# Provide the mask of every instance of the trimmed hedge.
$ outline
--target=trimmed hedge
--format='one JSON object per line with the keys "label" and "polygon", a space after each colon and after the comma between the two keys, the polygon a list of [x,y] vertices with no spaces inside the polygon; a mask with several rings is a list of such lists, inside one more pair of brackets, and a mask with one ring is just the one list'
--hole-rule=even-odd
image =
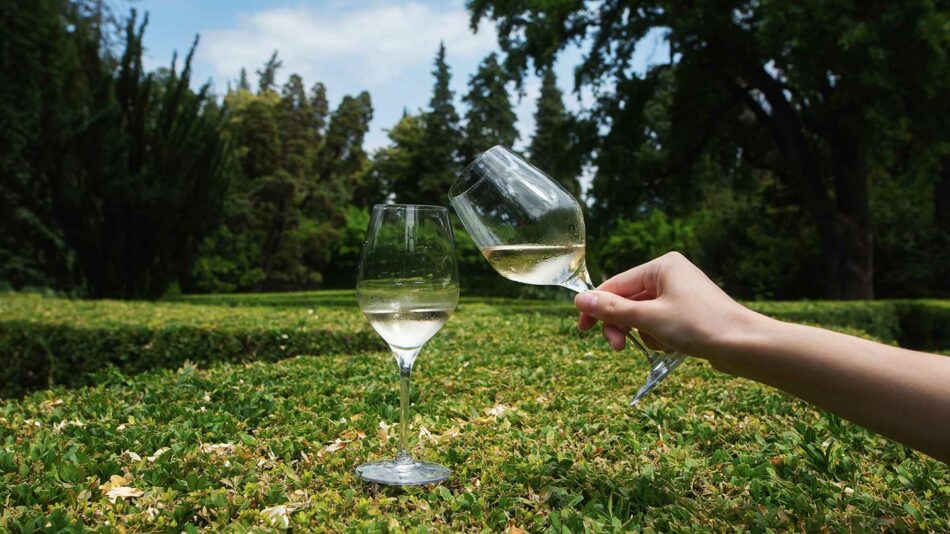
{"label": "trimmed hedge", "polygon": [[299,354],[324,354],[383,349],[382,341],[364,326],[362,318],[354,310],[318,309],[277,309],[266,307],[235,308],[157,303],[102,301],[80,301],[25,295],[0,295],[0,350],[5,364],[0,370],[0,396],[17,396],[29,391],[58,384],[77,386],[94,382],[94,373],[114,367],[130,374],[156,368],[177,368],[189,360],[203,364],[227,361],[276,360]]}
{"label": "trimmed hedge", "polygon": [[926,300],[918,300],[916,301],[900,301],[896,303],[900,324],[900,336],[897,340],[904,346],[926,350],[950,351],[950,301]]}
{"label": "trimmed hedge", "polygon": [[[750,301],[743,304],[759,312],[784,321],[834,326],[864,331],[883,341],[896,342],[905,347],[921,350],[936,351],[950,351],[950,301],[932,300],[878,300],[874,301]],[[355,294],[349,290],[310,292],[250,294],[206,295],[190,295],[179,297],[178,302],[197,304],[239,306],[276,305],[286,307],[312,306],[316,300],[322,305],[349,307],[356,305]],[[463,297],[460,304],[490,304],[510,311],[560,314],[574,311],[568,299],[571,294],[564,291],[564,300],[555,302],[504,298]]]}
{"label": "trimmed hedge", "polygon": [[[331,354],[385,348],[359,314],[352,290],[291,293],[183,296],[176,302],[157,303],[102,301],[81,301],[16,294],[0,294],[0,352],[7,363],[0,371],[0,396],[8,397],[57,384],[76,386],[95,382],[95,373],[114,367],[131,374],[154,368],[178,367],[188,360],[202,364],[227,361],[276,360],[299,354]],[[751,308],[780,319],[864,332],[882,341],[927,350],[950,350],[950,302],[929,300],[921,301],[831,302],[748,302]],[[525,300],[464,298],[459,309],[476,313],[541,314],[568,320],[575,314],[569,301],[550,302]]]}
{"label": "trimmed hedge", "polygon": [[901,340],[901,327],[896,302],[892,301],[756,301],[743,303],[748,307],[765,315],[784,321],[800,323],[808,322],[826,326],[833,326],[853,328],[864,331],[880,339],[897,342]]}

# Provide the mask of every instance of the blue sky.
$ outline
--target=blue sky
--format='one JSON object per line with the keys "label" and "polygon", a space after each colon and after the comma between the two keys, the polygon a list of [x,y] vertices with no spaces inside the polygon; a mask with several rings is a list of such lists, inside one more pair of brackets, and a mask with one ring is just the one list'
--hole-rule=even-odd
{"label": "blue sky", "polygon": [[[432,88],[432,62],[440,40],[445,41],[459,113],[465,113],[461,100],[467,81],[486,54],[498,50],[493,26],[484,21],[476,34],[471,31],[463,0],[437,1],[357,0],[289,1],[269,0],[142,0],[115,5],[121,11],[131,6],[149,13],[150,20],[145,37],[145,62],[150,69],[169,64],[173,51],[186,52],[196,33],[202,37],[193,63],[196,84],[211,79],[218,94],[225,92],[227,81],[236,79],[243,65],[256,83],[254,72],[277,49],[284,66],[278,78],[281,84],[290,73],[300,73],[308,87],[319,80],[327,86],[332,107],[345,95],[367,90],[371,93],[375,112],[366,144],[370,150],[387,144],[386,130],[398,120],[404,108],[414,112],[427,104]],[[526,146],[534,127],[533,113],[539,87],[538,79],[530,77],[520,100],[513,94],[521,137],[515,148]],[[581,59],[581,50],[565,51],[556,67],[568,108],[581,109],[590,96],[578,100],[572,93],[573,68]],[[635,63],[641,68],[652,60],[661,60],[665,46],[642,46]]]}

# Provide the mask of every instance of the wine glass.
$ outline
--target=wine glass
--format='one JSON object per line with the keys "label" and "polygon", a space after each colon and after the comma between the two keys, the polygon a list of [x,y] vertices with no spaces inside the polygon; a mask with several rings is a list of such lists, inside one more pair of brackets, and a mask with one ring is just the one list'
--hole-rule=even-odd
{"label": "wine glass", "polygon": [[[483,255],[498,273],[513,281],[536,285],[559,285],[579,293],[593,288],[585,261],[585,226],[581,207],[577,200],[554,180],[509,149],[502,146],[495,146],[477,157],[459,176],[450,189],[449,198],[464,226]],[[652,364],[645,385],[636,393],[630,404],[634,405],[680,364],[684,358],[674,352],[653,351],[645,345],[636,329],[631,329],[626,336]]]}
{"label": "wine glass", "polygon": [[413,364],[423,345],[439,331],[458,304],[459,294],[458,272],[453,236],[446,207],[395,204],[374,206],[362,250],[356,292],[360,309],[373,328],[386,342],[395,356],[400,378],[400,437],[399,450],[395,459],[362,464],[355,471],[366,481],[389,485],[419,485],[439,482],[449,477],[451,471],[442,465],[412,459],[408,451],[408,421],[410,376]]}

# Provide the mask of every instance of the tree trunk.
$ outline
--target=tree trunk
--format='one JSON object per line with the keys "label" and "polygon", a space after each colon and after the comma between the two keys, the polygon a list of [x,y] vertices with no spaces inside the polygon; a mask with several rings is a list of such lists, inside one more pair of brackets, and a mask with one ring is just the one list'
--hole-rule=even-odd
{"label": "tree trunk", "polygon": [[[824,297],[832,299],[873,299],[873,245],[870,227],[867,166],[864,156],[861,132],[846,128],[835,128],[826,138],[831,146],[835,196],[831,199],[824,177],[828,176],[821,167],[805,134],[807,128],[796,109],[789,102],[781,85],[760,66],[747,63],[743,72],[748,78],[748,86],[741,79],[735,86],[744,93],[744,102],[771,131],[776,144],[788,165],[777,173],[790,181],[802,194],[810,217],[818,225],[825,276],[820,282]],[[759,103],[750,89],[758,89],[771,106],[768,112]],[[846,119],[845,115],[837,117],[838,121]]]}
{"label": "tree trunk", "polygon": [[868,184],[868,171],[860,132],[856,132],[851,129],[846,129],[831,136],[831,153],[832,157],[835,189],[836,224],[841,246],[841,254],[838,274],[840,282],[840,293],[837,298],[850,299],[873,299],[873,243],[870,222]]}

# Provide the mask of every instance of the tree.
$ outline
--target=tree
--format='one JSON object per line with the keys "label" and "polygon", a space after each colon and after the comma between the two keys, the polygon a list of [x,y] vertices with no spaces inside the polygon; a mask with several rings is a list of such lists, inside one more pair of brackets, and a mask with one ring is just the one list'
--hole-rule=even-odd
{"label": "tree", "polygon": [[123,53],[117,58],[103,44],[100,15],[83,19],[81,6],[72,3],[41,1],[22,13],[50,17],[37,34],[32,30],[20,36],[50,43],[34,43],[41,54],[49,52],[57,73],[44,68],[33,73],[44,98],[35,109],[43,120],[33,128],[19,132],[23,137],[11,160],[21,163],[19,179],[36,196],[25,203],[19,217],[25,221],[29,213],[39,215],[51,231],[45,235],[21,233],[19,239],[43,238],[32,246],[39,253],[54,243],[67,253],[49,266],[53,273],[70,270],[75,279],[52,277],[53,282],[95,297],[157,298],[193,264],[199,243],[216,225],[227,180],[233,170],[231,149],[222,133],[225,117],[203,86],[197,93],[190,89],[191,60],[197,44],[197,38],[179,71],[174,58],[170,68],[147,74],[142,67],[142,39],[148,17],[139,24],[134,9],[126,23]]}
{"label": "tree", "polygon": [[282,150],[278,124],[275,109],[275,103],[273,98],[260,98],[248,95],[252,97],[245,103],[241,109],[235,110],[236,135],[242,153],[241,162],[244,177],[252,181],[273,174],[280,168]]}
{"label": "tree", "polygon": [[317,136],[319,132],[312,126],[313,116],[310,102],[307,97],[301,77],[296,74],[292,74],[282,89],[282,94],[279,106],[278,121],[282,152],[282,160],[281,167],[299,179],[306,180],[312,164],[317,146]]}
{"label": "tree", "polygon": [[[204,243],[201,260],[194,271],[192,290],[284,290],[316,287],[323,282],[323,273],[328,270],[330,245],[339,232],[333,226],[342,222],[344,206],[348,200],[346,184],[338,183],[332,170],[321,171],[321,158],[327,148],[321,141],[325,133],[318,123],[321,113],[313,109],[314,99],[306,94],[302,77],[292,73],[279,95],[271,89],[256,95],[239,90],[226,95],[225,102],[231,114],[229,133],[237,142],[242,172],[233,182],[228,194],[224,225]],[[343,123],[338,123],[334,130],[333,138],[347,137],[347,132],[339,133]],[[326,160],[335,166],[340,164],[335,153]],[[347,101],[346,109],[354,107]]]}
{"label": "tree", "polygon": [[401,118],[387,133],[391,144],[381,149],[375,154],[371,173],[372,179],[385,195],[391,192],[398,202],[411,203],[417,200],[415,189],[421,170],[425,141],[425,126],[422,116],[412,115],[404,111]]}
{"label": "tree", "polygon": [[[912,134],[908,111],[932,94],[946,94],[948,87],[934,87],[934,79],[945,80],[946,62],[946,40],[933,37],[944,16],[937,4],[929,0],[896,3],[851,1],[828,3],[815,0],[793,5],[742,1],[681,3],[660,0],[648,1],[611,0],[594,5],[581,3],[540,7],[529,1],[476,0],[470,3],[474,23],[486,16],[496,21],[509,70],[523,72],[529,59],[537,65],[549,65],[556,53],[569,43],[591,38],[592,49],[577,72],[577,83],[595,87],[612,80],[618,89],[612,94],[603,94],[600,107],[626,99],[628,105],[650,100],[658,71],[672,70],[675,81],[670,114],[675,137],[665,160],[664,172],[687,179],[692,166],[710,154],[712,147],[731,146],[732,157],[775,173],[797,197],[819,235],[826,297],[867,298],[873,295],[873,260],[869,205],[869,174],[874,167],[892,167]],[[641,76],[631,74],[632,55],[638,43],[652,31],[665,31],[672,60]],[[766,134],[767,147],[750,134]]]}
{"label": "tree", "polygon": [[[54,154],[67,144],[67,126],[72,124],[73,107],[89,103],[88,94],[83,85],[71,86],[70,77],[83,74],[77,52],[82,47],[97,49],[89,24],[68,9],[68,4],[55,0],[39,0],[6,11],[0,21],[0,95],[0,187],[0,284],[18,288],[28,286],[48,286],[69,290],[81,284],[74,253],[66,244],[61,230],[53,219],[50,174],[44,170],[59,160],[43,161],[45,157]],[[72,35],[64,28],[63,17],[77,25]]]}
{"label": "tree", "polygon": [[487,56],[469,82],[469,91],[463,99],[469,106],[466,114],[465,139],[463,143],[463,155],[465,161],[471,161],[477,154],[496,145],[512,146],[519,136],[515,125],[517,118],[512,108],[506,87],[506,79],[497,59],[497,54],[492,53]]}
{"label": "tree", "polygon": [[310,126],[314,131],[318,139],[322,139],[326,127],[329,114],[329,105],[327,97],[326,89],[323,83],[318,82],[311,87],[310,106],[311,114]]}
{"label": "tree", "polygon": [[278,52],[276,49],[262,68],[256,71],[259,77],[259,85],[258,94],[274,91],[276,87],[276,73],[282,66],[282,62],[278,58]]}
{"label": "tree", "polygon": [[578,179],[584,163],[584,153],[581,147],[575,122],[565,108],[562,98],[562,92],[557,86],[556,76],[552,69],[546,69],[542,75],[542,83],[535,113],[535,129],[528,152],[533,163],[550,175],[576,197],[580,197],[580,185]]}
{"label": "tree", "polygon": [[363,183],[368,166],[368,156],[363,147],[363,141],[373,114],[372,102],[369,93],[364,91],[357,96],[345,95],[330,120],[320,158],[320,175],[322,180],[337,191],[343,203],[352,202],[361,206],[371,203],[377,192]]}
{"label": "tree", "polygon": [[451,76],[449,67],[445,60],[446,52],[444,44],[441,43],[435,60],[433,74],[435,81],[429,107],[424,116],[425,130],[425,140],[420,162],[420,173],[417,179],[417,185],[401,193],[412,196],[414,202],[442,205],[445,204],[448,190],[460,166],[459,155],[462,139],[458,115],[454,106],[454,94],[450,87]]}
{"label": "tree", "polygon": [[246,69],[242,66],[240,73],[238,82],[237,87],[238,90],[250,91],[250,87],[247,75]]}

